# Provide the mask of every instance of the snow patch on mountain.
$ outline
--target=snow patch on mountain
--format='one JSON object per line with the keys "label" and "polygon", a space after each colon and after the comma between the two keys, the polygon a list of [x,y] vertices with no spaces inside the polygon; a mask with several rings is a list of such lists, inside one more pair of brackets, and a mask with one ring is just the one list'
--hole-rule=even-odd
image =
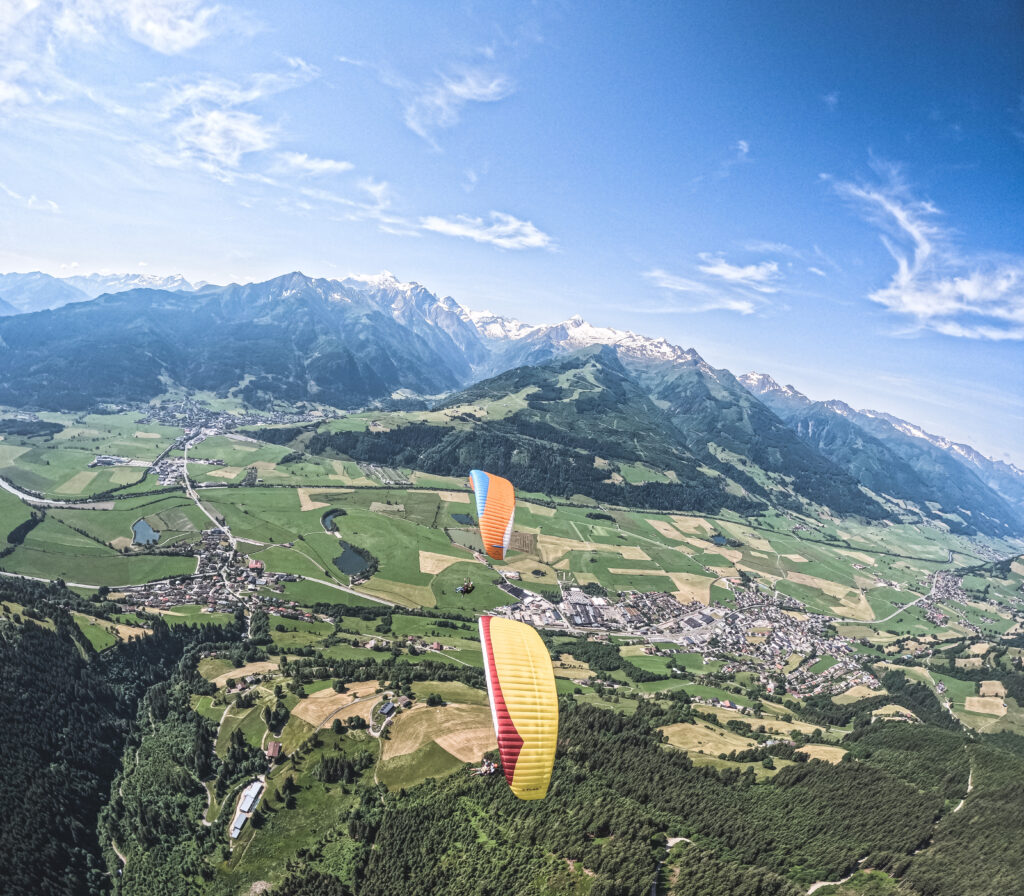
{"label": "snow patch on mountain", "polygon": [[139,288],[193,292],[197,287],[180,275],[162,276],[150,274],[108,273],[95,273],[87,275],[75,275],[61,279],[83,291],[91,299],[103,294],[123,292]]}
{"label": "snow patch on mountain", "polygon": [[518,320],[502,316],[489,311],[471,311],[462,309],[462,318],[473,325],[484,338],[494,341],[511,340],[518,340],[539,329],[535,326],[526,324]]}
{"label": "snow patch on mountain", "polygon": [[466,316],[486,339],[493,341],[519,342],[525,340],[538,343],[545,343],[570,351],[595,345],[608,345],[631,357],[654,360],[705,363],[693,349],[685,350],[660,338],[647,337],[635,333],[591,324],[578,315],[556,324],[535,326],[488,312],[467,311]]}
{"label": "snow patch on mountain", "polygon": [[796,399],[810,403],[810,399],[791,385],[781,385],[768,374],[751,372],[737,377],[738,381],[754,394],[759,395],[768,394]]}

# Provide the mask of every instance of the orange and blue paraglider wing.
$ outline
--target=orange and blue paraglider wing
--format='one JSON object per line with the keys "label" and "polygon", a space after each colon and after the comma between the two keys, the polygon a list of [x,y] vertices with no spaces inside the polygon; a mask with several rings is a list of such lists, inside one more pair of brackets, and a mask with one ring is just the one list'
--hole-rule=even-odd
{"label": "orange and blue paraglider wing", "polygon": [[487,685],[502,765],[507,780],[514,794],[522,800],[543,799],[547,793],[557,744],[558,722],[557,696],[550,655],[538,633],[529,625],[500,617],[482,616],[479,621]]}
{"label": "orange and blue paraglider wing", "polygon": [[470,482],[476,497],[480,531],[485,552],[495,560],[503,561],[509,544],[513,528],[514,518],[515,496],[513,486],[507,479],[479,470],[471,470],[470,475]]}

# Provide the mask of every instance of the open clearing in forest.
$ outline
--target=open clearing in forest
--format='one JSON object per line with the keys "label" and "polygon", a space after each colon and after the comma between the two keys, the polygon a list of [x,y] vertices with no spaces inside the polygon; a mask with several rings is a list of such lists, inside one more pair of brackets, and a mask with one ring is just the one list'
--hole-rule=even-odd
{"label": "open clearing in forest", "polygon": [[721,753],[728,753],[734,750],[743,750],[756,746],[756,742],[735,732],[697,723],[677,723],[659,729],[668,736],[669,743],[678,748],[686,751],[701,752],[715,756]]}
{"label": "open clearing in forest", "polygon": [[591,679],[594,675],[588,664],[579,661],[569,654],[561,654],[559,660],[553,664],[553,672],[556,677],[560,677],[572,679]]}
{"label": "open clearing in forest", "polygon": [[450,566],[456,563],[463,562],[468,558],[464,557],[457,557],[429,552],[421,550],[419,553],[419,568],[422,573],[434,575],[442,572]]}
{"label": "open clearing in forest", "polygon": [[883,695],[888,692],[883,689],[871,689],[864,685],[857,685],[843,693],[832,698],[833,702],[839,704],[846,704],[853,703],[865,698]]}
{"label": "open clearing in forest", "polygon": [[872,716],[884,718],[900,716],[907,716],[917,721],[920,721],[917,715],[899,704],[888,704],[872,712]]}
{"label": "open clearing in forest", "polygon": [[352,712],[344,712],[345,708],[355,703],[358,699],[372,695],[378,688],[378,683],[374,681],[349,684],[346,692],[340,693],[329,687],[319,691],[301,700],[292,711],[292,714],[318,728],[334,717],[338,717],[344,719],[352,715],[358,715],[369,721],[374,701],[366,701],[356,705]]}
{"label": "open clearing in forest", "polygon": [[231,669],[231,670],[220,675],[213,679],[213,684],[219,687],[223,687],[229,678],[240,679],[249,675],[262,674],[273,671],[276,672],[279,668],[278,659],[272,661],[268,660],[249,663],[241,667]]}
{"label": "open clearing in forest", "polygon": [[981,682],[980,697],[1005,697],[1006,693],[1005,688],[1002,682],[997,680],[986,680]]}
{"label": "open clearing in forest", "polygon": [[1007,709],[1002,697],[985,697],[976,696],[972,697],[967,697],[965,701],[965,711],[988,715],[1001,716],[1006,715]]}
{"label": "open clearing in forest", "polygon": [[796,730],[806,734],[811,734],[816,730],[820,730],[822,726],[800,721],[795,719],[789,722],[783,722],[776,718],[765,716],[759,720],[737,711],[725,708],[711,707],[706,707],[707,711],[716,715],[720,722],[724,724],[731,720],[740,720],[749,724],[764,725],[767,730],[779,734],[788,735],[791,731]]}
{"label": "open clearing in forest", "polygon": [[435,707],[419,704],[400,714],[390,725],[390,738],[382,741],[382,761],[413,752],[432,741],[463,762],[474,762],[480,760],[485,752],[497,748],[489,706],[454,704]]}
{"label": "open clearing in forest", "polygon": [[847,751],[840,747],[820,744],[807,744],[799,748],[801,752],[807,753],[810,758],[823,760],[834,764],[840,762]]}

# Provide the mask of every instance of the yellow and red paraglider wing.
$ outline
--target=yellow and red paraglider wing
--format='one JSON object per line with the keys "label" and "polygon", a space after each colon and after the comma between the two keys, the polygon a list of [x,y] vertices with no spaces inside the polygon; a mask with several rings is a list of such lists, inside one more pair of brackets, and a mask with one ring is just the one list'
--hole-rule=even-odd
{"label": "yellow and red paraglider wing", "polygon": [[550,656],[538,633],[528,625],[500,617],[484,616],[479,619],[486,678],[501,760],[506,778],[514,794],[523,800],[542,799],[547,794],[557,743],[558,721],[557,696]]}
{"label": "yellow and red paraglider wing", "polygon": [[508,548],[514,523],[515,496],[513,486],[507,479],[479,470],[471,470],[470,475],[470,483],[475,493],[479,520],[479,526],[485,552],[495,560],[502,561]]}

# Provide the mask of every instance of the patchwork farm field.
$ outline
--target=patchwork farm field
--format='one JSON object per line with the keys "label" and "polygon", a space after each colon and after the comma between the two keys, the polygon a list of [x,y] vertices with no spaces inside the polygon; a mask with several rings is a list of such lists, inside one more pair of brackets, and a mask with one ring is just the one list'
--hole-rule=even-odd
{"label": "patchwork farm field", "polygon": [[[978,543],[927,526],[873,525],[768,512],[751,520],[727,511],[718,515],[650,512],[522,494],[517,509],[515,540],[503,568],[517,572],[524,587],[544,593],[567,583],[619,591],[662,591],[682,602],[734,604],[732,586],[742,578],[766,592],[790,595],[813,612],[835,617],[841,632],[883,646],[910,636],[962,637],[966,623],[998,637],[1016,624],[1012,614],[1020,572],[1004,586],[977,575],[964,580],[971,594],[1005,600],[1007,611],[994,616],[982,605],[961,607],[960,618],[940,629],[916,603],[928,593],[931,574],[950,569],[950,557],[977,562]],[[476,614],[510,602],[493,568],[479,560],[474,507],[465,480],[400,470],[409,485],[384,485],[368,466],[352,459],[312,456],[287,446],[221,435],[206,438],[189,448],[189,470],[205,510],[228,526],[241,552],[264,563],[266,571],[300,577],[286,584],[282,599],[302,606],[389,603],[399,607]],[[192,573],[195,560],[157,553],[196,541],[211,520],[181,488],[140,495],[156,483],[132,485],[142,468],[87,467],[96,454],[115,454],[146,462],[167,449],[182,430],[140,423],[137,414],[42,416],[65,427],[51,438],[13,437],[0,442],[0,477],[55,498],[82,498],[123,485],[104,510],[72,506],[43,509],[47,517],[0,561],[4,572],[70,581],[88,587],[125,585]],[[390,427],[413,418],[427,422],[455,412],[451,410],[408,415],[354,414],[327,423],[324,431]],[[32,508],[6,492],[0,492],[0,509],[11,530],[28,518]],[[373,560],[365,573],[346,572],[336,563],[347,550],[342,541]],[[154,551],[132,546],[132,524],[142,519],[160,535]],[[294,629],[276,638],[284,650],[311,645],[320,633]],[[662,472],[636,463],[621,474],[632,481],[663,482]],[[452,656],[476,666],[479,649],[467,641]],[[519,406],[517,398],[507,408],[492,406],[485,413],[499,416]],[[470,579],[474,586],[465,594],[457,592]],[[333,513],[330,532],[322,520]]]}

